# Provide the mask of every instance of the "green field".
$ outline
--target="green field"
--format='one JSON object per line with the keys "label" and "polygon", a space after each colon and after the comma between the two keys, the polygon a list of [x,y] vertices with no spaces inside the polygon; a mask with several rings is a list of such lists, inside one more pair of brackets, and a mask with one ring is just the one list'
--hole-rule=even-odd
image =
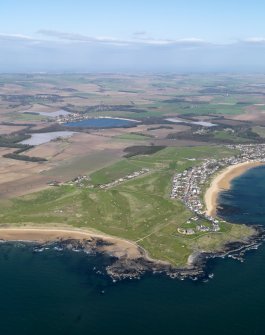
{"label": "green field", "polygon": [[[62,186],[15,199],[0,205],[0,224],[20,226],[27,225],[42,226],[67,225],[82,228],[92,228],[105,233],[134,241],[145,248],[152,257],[168,261],[175,266],[182,266],[186,264],[188,256],[194,251],[205,250],[218,250],[227,242],[239,239],[249,234],[251,229],[245,226],[228,224],[223,224],[220,233],[197,233],[191,236],[182,235],[177,232],[177,228],[183,226],[192,215],[181,202],[169,198],[171,187],[172,178],[176,170],[181,171],[195,164],[199,164],[204,157],[222,157],[231,155],[231,151],[223,147],[196,147],[194,148],[167,148],[149,156],[139,156],[123,160],[90,175],[94,184],[108,182],[124,176],[133,171],[137,171],[141,168],[146,167],[150,169],[149,173],[133,180],[127,181],[111,189],[103,190],[98,188],[90,189],[84,189],[73,186]],[[195,161],[188,160],[196,157]]]}
{"label": "green field", "polygon": [[265,138],[265,127],[260,126],[256,126],[252,128],[252,131],[258,134],[261,138]]}
{"label": "green field", "polygon": [[236,133],[229,132],[224,130],[220,131],[218,131],[214,132],[214,139],[221,140],[232,143],[242,143],[246,142],[246,143],[250,141],[248,138],[245,138],[241,136],[237,136],[239,135]]}
{"label": "green field", "polygon": [[120,135],[113,137],[116,139],[126,140],[131,141],[142,141],[149,140],[153,137],[147,135],[141,134],[131,133],[128,133]]}
{"label": "green field", "polygon": [[15,115],[14,113],[10,119],[11,120],[14,122],[15,121],[23,121],[27,122],[28,121],[32,122],[37,121],[47,121],[49,118],[42,115],[33,114],[29,114],[17,113]]}

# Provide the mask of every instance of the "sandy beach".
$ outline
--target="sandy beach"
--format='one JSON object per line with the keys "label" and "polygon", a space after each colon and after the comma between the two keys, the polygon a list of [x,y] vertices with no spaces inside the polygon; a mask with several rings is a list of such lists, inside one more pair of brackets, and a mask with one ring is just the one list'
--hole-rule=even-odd
{"label": "sandy beach", "polygon": [[212,216],[216,216],[217,202],[218,195],[220,191],[230,189],[231,181],[245,172],[249,169],[260,165],[264,165],[264,162],[253,162],[249,161],[247,162],[241,163],[234,165],[228,167],[220,172],[213,180],[210,186],[207,190],[204,197],[206,208],[206,214]]}
{"label": "sandy beach", "polygon": [[65,228],[34,228],[28,227],[26,228],[0,228],[0,240],[7,241],[22,241],[42,243],[53,241],[70,240],[86,241],[87,240],[102,240],[106,242],[106,245],[103,245],[98,248],[100,252],[106,252],[114,256],[119,258],[125,256],[131,259],[135,259],[142,256],[142,252],[135,242],[103,234],[98,233],[93,231],[77,229]]}

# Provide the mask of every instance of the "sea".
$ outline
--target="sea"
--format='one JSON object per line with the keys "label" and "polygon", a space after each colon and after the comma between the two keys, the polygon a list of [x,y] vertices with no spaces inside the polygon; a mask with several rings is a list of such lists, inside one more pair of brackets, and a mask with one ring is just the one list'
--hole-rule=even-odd
{"label": "sea", "polygon": [[[17,243],[1,243],[0,251],[0,335],[29,335],[34,334],[64,335],[117,334],[139,335],[143,334],[210,335],[240,335],[265,334],[264,314],[265,310],[265,244],[254,250],[247,252],[244,263],[231,258],[219,258],[208,260],[207,271],[211,278],[200,280],[174,280],[162,275],[145,274],[140,280],[126,280],[119,282],[114,282],[105,274],[104,270],[109,261],[105,256],[63,250],[52,247],[39,251],[34,246]],[[265,225],[265,167],[256,167],[232,181],[231,189],[220,194],[219,199],[219,215],[232,222]]]}

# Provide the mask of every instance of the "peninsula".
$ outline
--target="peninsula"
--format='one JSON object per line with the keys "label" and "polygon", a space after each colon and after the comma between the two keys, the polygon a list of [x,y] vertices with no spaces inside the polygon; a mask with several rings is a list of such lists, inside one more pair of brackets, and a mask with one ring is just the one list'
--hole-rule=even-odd
{"label": "peninsula", "polygon": [[[100,252],[110,256],[110,267],[106,270],[113,278],[136,277],[146,271],[165,272],[172,276],[182,277],[203,275],[204,258],[245,250],[260,240],[264,234],[261,228],[228,222],[216,216],[216,204],[218,191],[226,187],[229,181],[247,168],[263,163],[265,159],[265,128],[259,113],[249,113],[250,108],[257,110],[257,105],[246,106],[249,78],[240,78],[231,94],[239,87],[242,94],[233,94],[234,105],[228,104],[222,92],[211,94],[215,88],[215,78],[209,78],[209,87],[205,88],[194,75],[168,77],[157,75],[138,77],[127,75],[90,75],[48,76],[40,74],[31,77],[17,76],[16,84],[19,94],[12,93],[9,82],[14,80],[7,75],[2,77],[4,92],[0,105],[0,152],[1,158],[0,173],[0,239],[33,241],[40,246],[53,243],[58,246],[89,252]],[[221,76],[223,81],[231,84],[230,77]],[[180,88],[190,93],[180,95]]]}
{"label": "peninsula", "polygon": [[[144,271],[163,271],[174,277],[197,277],[203,275],[203,260],[200,256],[204,254],[215,256],[245,250],[257,243],[264,233],[254,227],[232,224],[215,217],[209,205],[213,203],[213,188],[230,171],[229,177],[232,178],[242,172],[245,168],[262,164],[265,156],[265,145],[240,145],[214,148],[204,147],[176,149],[164,149],[150,156],[138,156],[117,163],[94,173],[89,178],[82,176],[58,186],[57,184],[47,190],[19,198],[1,206],[1,224],[6,227],[0,229],[0,237],[4,240],[30,240],[44,245],[51,242],[76,249],[105,253],[115,258],[115,262],[107,270],[114,279],[139,276]],[[202,199],[210,177],[214,179],[205,194],[205,206]],[[231,163],[220,175],[219,170]],[[172,183],[171,192],[167,191]],[[211,151],[211,158],[206,157]],[[178,173],[174,174],[176,168]]]}

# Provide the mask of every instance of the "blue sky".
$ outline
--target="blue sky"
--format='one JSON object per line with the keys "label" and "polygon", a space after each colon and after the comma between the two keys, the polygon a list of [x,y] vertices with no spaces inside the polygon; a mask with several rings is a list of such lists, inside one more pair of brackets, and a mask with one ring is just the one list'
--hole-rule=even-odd
{"label": "blue sky", "polygon": [[184,72],[197,71],[265,71],[265,2],[260,0],[181,0],[76,0],[0,0],[0,72],[55,71],[105,71],[109,72],[120,71]]}

